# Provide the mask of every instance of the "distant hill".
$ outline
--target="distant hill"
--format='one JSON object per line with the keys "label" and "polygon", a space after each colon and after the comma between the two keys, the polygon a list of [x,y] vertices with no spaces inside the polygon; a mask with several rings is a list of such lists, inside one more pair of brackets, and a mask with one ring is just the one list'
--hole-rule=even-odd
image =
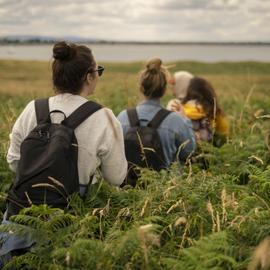
{"label": "distant hill", "polygon": [[102,42],[102,41],[95,39],[86,39],[74,36],[55,37],[49,36],[45,36],[25,35],[13,35],[11,36],[4,36],[0,37],[0,44],[48,44],[57,42],[62,41],[64,40],[69,42],[84,43],[88,42],[91,43]]}
{"label": "distant hill", "polygon": [[92,38],[85,38],[74,36],[69,36],[57,37],[47,36],[25,35],[11,35],[9,36],[0,36],[0,44],[4,45],[5,44],[50,44],[65,40],[65,41],[69,42],[80,43],[85,43],[108,44],[139,44],[148,45],[146,44],[152,45],[156,44],[161,45],[166,45],[170,44],[175,45],[242,45],[270,45],[270,41],[268,42],[264,42],[256,41],[258,42],[248,41],[242,42],[235,41],[223,42],[201,41],[193,41],[171,42],[172,41],[167,42],[155,41],[150,42],[138,41],[122,41],[104,40]]}

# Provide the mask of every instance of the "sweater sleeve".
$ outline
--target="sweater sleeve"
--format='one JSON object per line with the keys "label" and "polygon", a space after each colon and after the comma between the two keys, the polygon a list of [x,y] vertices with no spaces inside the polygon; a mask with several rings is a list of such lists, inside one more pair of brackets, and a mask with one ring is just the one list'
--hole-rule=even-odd
{"label": "sweater sleeve", "polygon": [[120,112],[118,116],[117,117],[118,120],[121,124],[123,131],[124,137],[128,131],[128,130],[130,127],[129,119],[128,118],[127,111],[125,110],[121,112]]}
{"label": "sweater sleeve", "polygon": [[189,119],[184,117],[180,118],[178,115],[177,117],[174,125],[175,129],[175,136],[176,134],[175,140],[176,146],[178,149],[177,154],[179,161],[184,161],[195,151],[196,145],[195,135],[192,127],[192,123]]}
{"label": "sweater sleeve", "polygon": [[120,122],[116,118],[112,112],[112,111],[107,109],[106,111],[108,119],[108,124],[106,130],[107,151],[101,155],[101,170],[102,174],[106,181],[114,185],[121,185],[124,180],[126,176],[127,170],[127,163],[125,155],[123,133],[122,128]]}
{"label": "sweater sleeve", "polygon": [[22,142],[33,128],[36,124],[36,118],[35,114],[34,101],[31,101],[25,108],[16,121],[9,136],[10,140],[10,143],[7,155],[7,161],[9,164],[10,169],[15,172],[17,168],[18,161],[20,160],[20,147]]}

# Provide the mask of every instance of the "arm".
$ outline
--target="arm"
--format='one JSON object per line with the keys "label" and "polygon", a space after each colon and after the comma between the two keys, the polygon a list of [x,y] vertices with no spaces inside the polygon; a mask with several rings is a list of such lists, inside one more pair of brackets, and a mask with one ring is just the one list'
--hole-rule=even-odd
{"label": "arm", "polygon": [[175,124],[176,129],[175,134],[175,142],[178,149],[177,155],[179,160],[180,161],[184,161],[195,151],[196,145],[195,135],[192,127],[192,123],[189,119],[185,118],[180,118],[180,116],[178,120],[179,124]]}
{"label": "arm", "polygon": [[22,142],[28,134],[30,130],[34,127],[36,123],[36,119],[34,106],[34,102],[32,100],[25,108],[16,121],[9,136],[10,140],[10,143],[7,155],[7,161],[9,164],[10,169],[15,172],[16,172],[19,160],[20,160],[20,147]]}
{"label": "arm", "polygon": [[123,130],[123,134],[125,135],[130,127],[128,116],[126,110],[123,111],[118,114],[117,118],[121,124]]}
{"label": "arm", "polygon": [[108,118],[108,123],[106,131],[107,151],[101,155],[101,171],[104,178],[109,182],[114,185],[121,185],[124,180],[126,176],[127,170],[127,163],[125,155],[123,132],[121,125],[114,115],[110,110],[106,110]]}

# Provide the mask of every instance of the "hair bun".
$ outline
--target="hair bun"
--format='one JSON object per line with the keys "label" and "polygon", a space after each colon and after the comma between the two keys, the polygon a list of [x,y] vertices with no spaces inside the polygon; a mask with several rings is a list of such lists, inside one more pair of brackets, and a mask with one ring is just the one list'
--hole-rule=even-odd
{"label": "hair bun", "polygon": [[146,67],[149,71],[154,72],[155,72],[155,73],[160,71],[162,63],[162,60],[159,58],[153,58],[151,59],[147,62]]}
{"label": "hair bun", "polygon": [[75,54],[75,48],[71,45],[67,44],[65,41],[61,41],[63,42],[56,43],[53,48],[53,55],[54,59],[59,60],[67,60],[72,58]]}

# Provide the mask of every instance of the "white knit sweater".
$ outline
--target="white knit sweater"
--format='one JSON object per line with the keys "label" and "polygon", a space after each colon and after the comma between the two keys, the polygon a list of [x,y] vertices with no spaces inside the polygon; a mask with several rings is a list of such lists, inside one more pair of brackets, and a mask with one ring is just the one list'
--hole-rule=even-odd
{"label": "white knit sweater", "polygon": [[[103,177],[109,182],[114,185],[120,185],[123,181],[126,175],[127,169],[127,162],[125,157],[124,148],[123,134],[121,126],[111,110],[104,108],[96,112],[75,129],[75,133],[78,143],[79,148],[78,153],[78,165],[79,181],[81,185],[87,185],[90,180],[90,176],[94,174],[97,168],[100,166]],[[16,171],[17,165],[20,158],[20,146],[22,142],[30,132],[37,125],[34,103],[32,100],[26,107],[18,118],[13,127],[10,137],[10,145],[7,156],[7,160],[12,170]],[[57,109],[63,111],[67,117],[76,109],[88,100],[78,95],[74,95],[65,93],[54,96],[49,98],[49,105],[50,111]],[[63,115],[59,113],[55,113],[50,116],[53,123],[59,123],[63,119]]]}

